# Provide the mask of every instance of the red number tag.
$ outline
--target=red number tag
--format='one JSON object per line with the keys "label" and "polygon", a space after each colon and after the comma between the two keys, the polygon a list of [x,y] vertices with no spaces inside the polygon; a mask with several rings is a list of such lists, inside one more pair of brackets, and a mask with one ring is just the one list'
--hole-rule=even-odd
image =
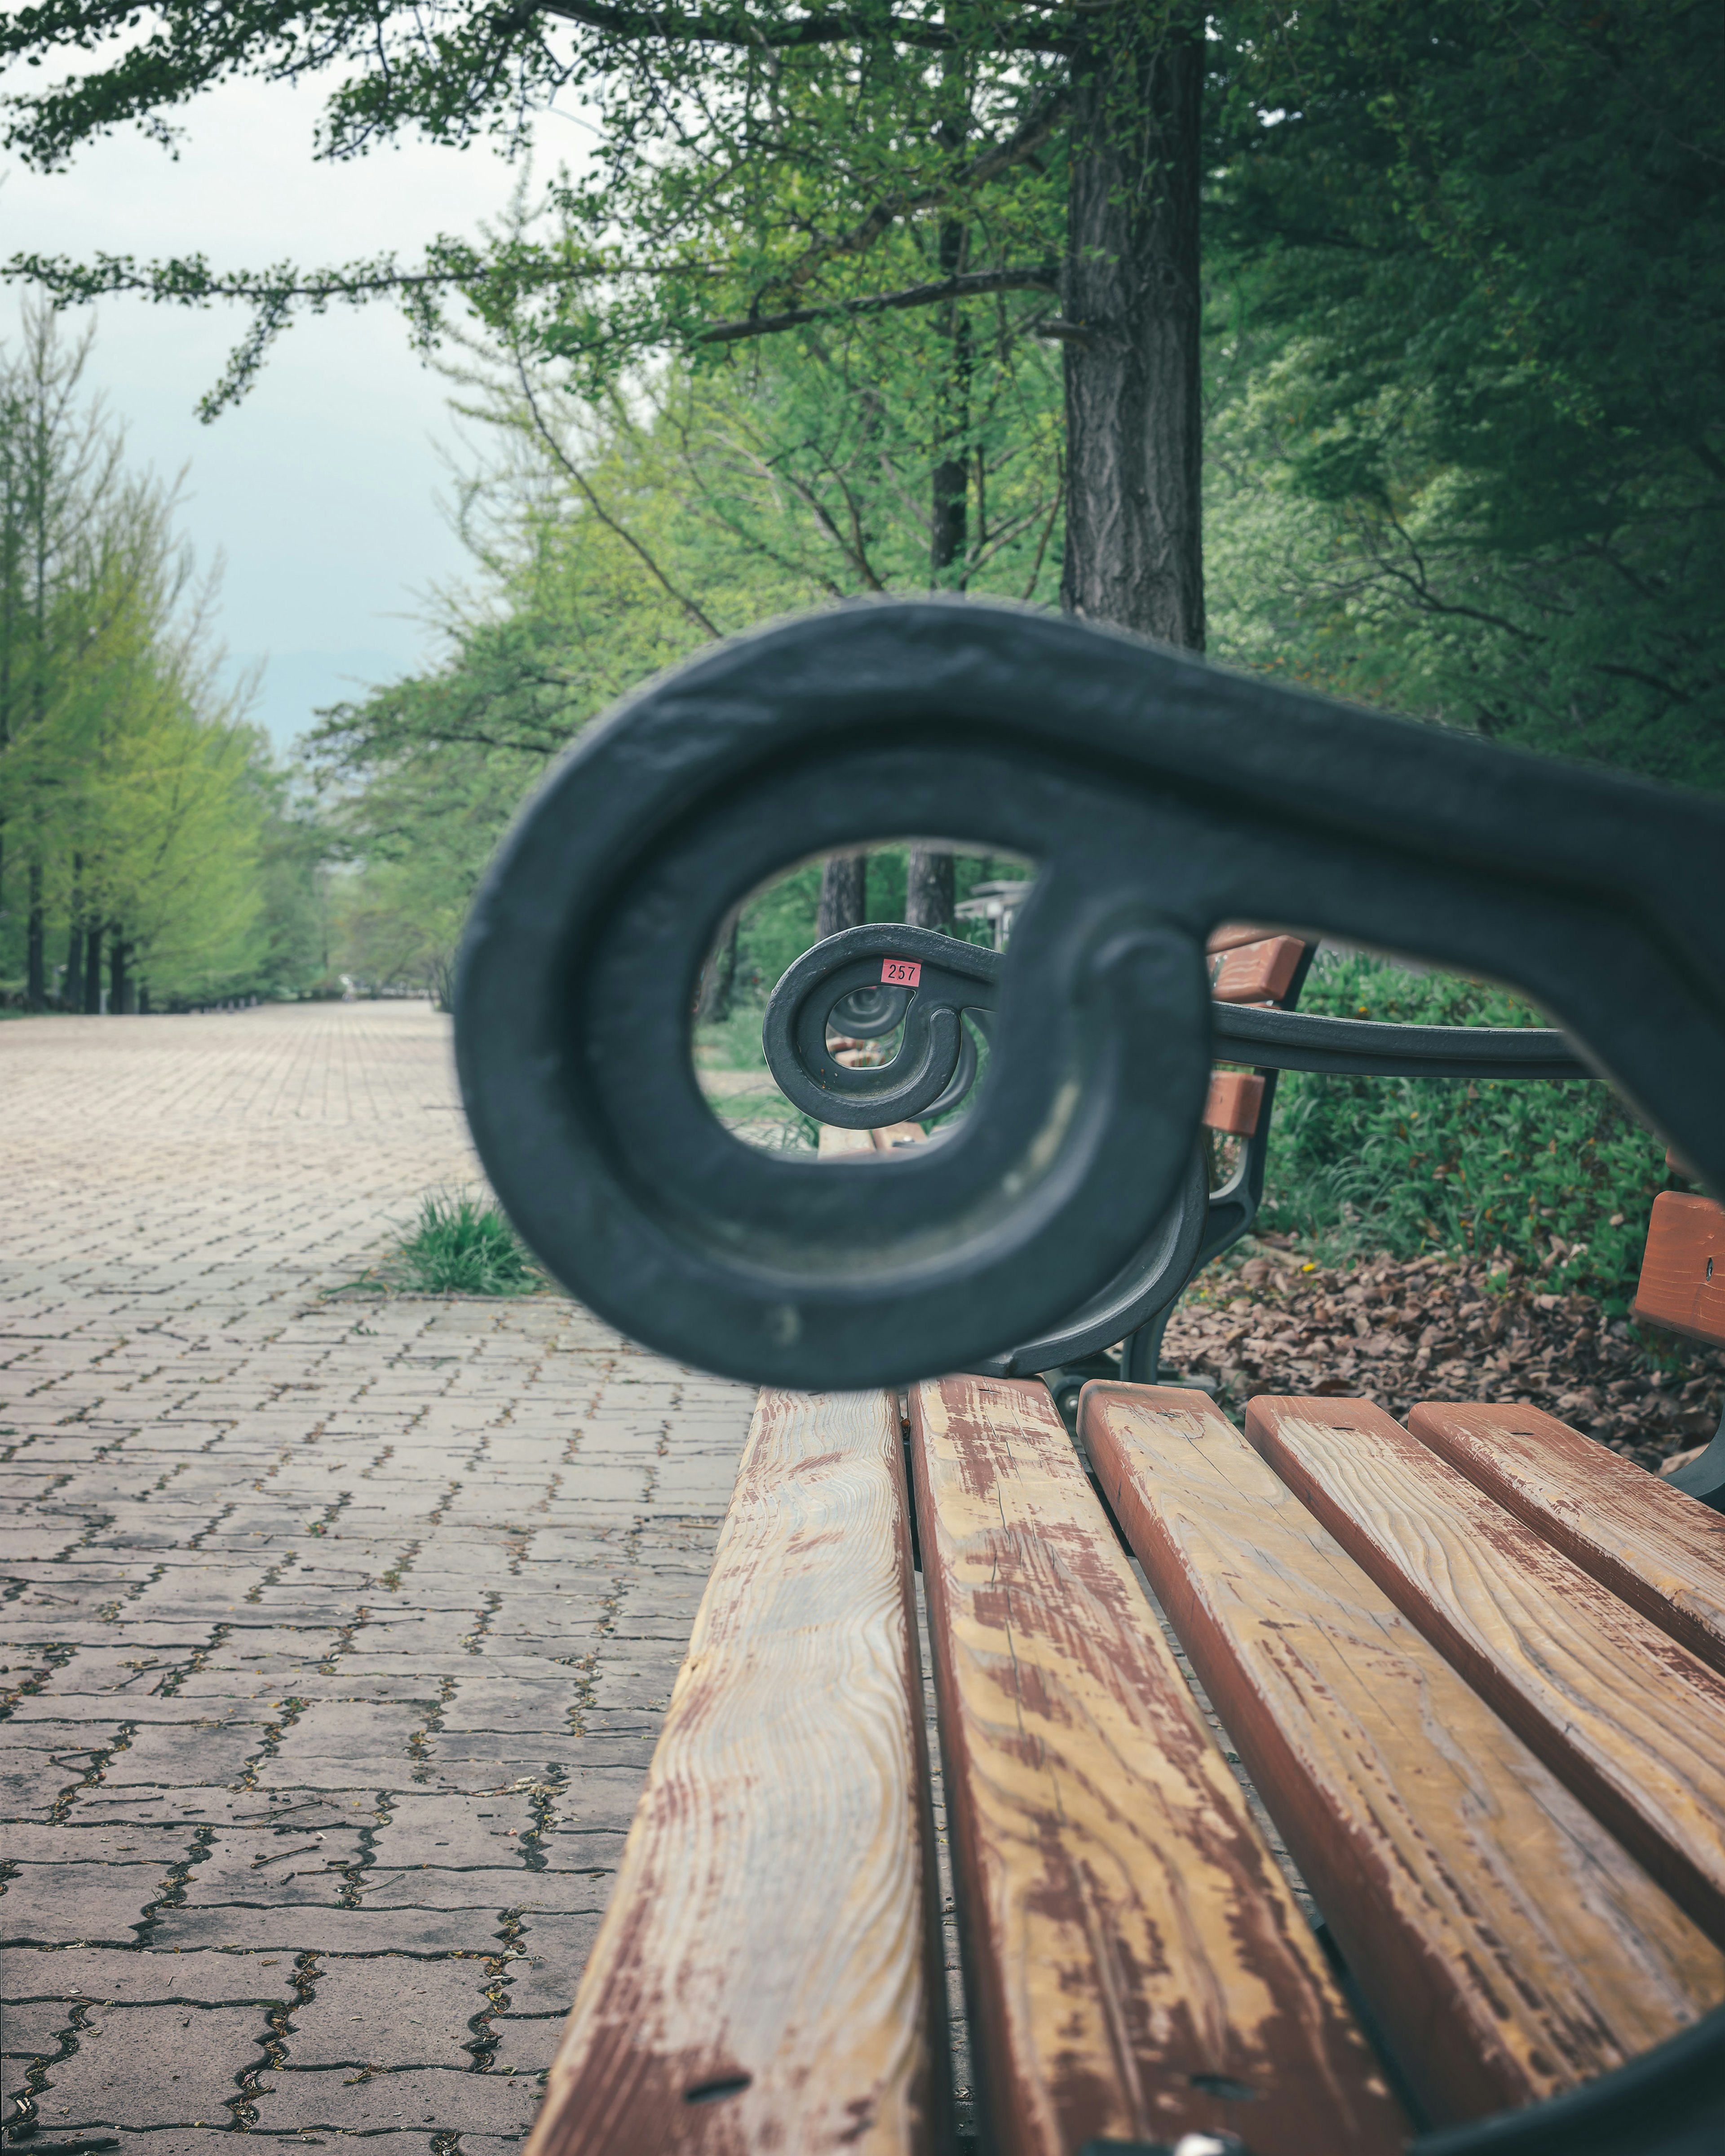
{"label": "red number tag", "polygon": [[919,963],[891,958],[883,960],[881,985],[916,987],[920,984],[921,967]]}

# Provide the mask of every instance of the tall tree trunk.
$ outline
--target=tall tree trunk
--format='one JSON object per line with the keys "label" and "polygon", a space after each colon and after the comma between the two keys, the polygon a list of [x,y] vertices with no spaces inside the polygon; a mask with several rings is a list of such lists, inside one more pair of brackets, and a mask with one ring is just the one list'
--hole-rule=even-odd
{"label": "tall tree trunk", "polygon": [[83,901],[81,885],[82,855],[75,853],[73,857],[73,882],[70,902],[67,963],[60,995],[63,1007],[70,1012],[81,1009],[83,978]]}
{"label": "tall tree trunk", "polygon": [[1068,239],[1063,295],[1068,489],[1062,606],[1081,617],[1133,629],[1175,645],[1201,650],[1205,639],[1201,543],[1199,221],[1204,44],[1201,16],[1194,13],[1128,42],[1097,44],[1074,56]]}
{"label": "tall tree trunk", "polygon": [[115,922],[110,926],[110,980],[109,1013],[115,1015],[124,1014],[126,1010],[127,983],[127,948],[121,926]]}
{"label": "tall tree trunk", "polygon": [[43,870],[39,859],[30,862],[28,877],[28,905],[26,933],[26,1004],[30,1009],[39,1010],[46,1007],[45,926]]}
{"label": "tall tree trunk", "polygon": [[909,852],[905,920],[911,926],[937,931],[946,929],[953,920],[955,901],[954,856],[949,852],[913,844]]}
{"label": "tall tree trunk", "polygon": [[100,1010],[100,983],[102,930],[100,922],[90,923],[86,934],[84,977],[84,1010],[86,1014],[98,1014]]}
{"label": "tall tree trunk", "polygon": [[737,963],[741,909],[733,909],[721,928],[718,942],[703,968],[697,991],[694,1018],[696,1024],[711,1023],[729,1015]]}
{"label": "tall tree trunk", "polygon": [[[968,439],[973,353],[970,325],[961,307],[952,302],[942,310],[941,328],[950,343],[939,456],[932,472],[931,531],[931,583],[932,588],[963,590],[966,583],[970,451]],[[951,853],[912,844],[908,855],[905,918],[909,925],[935,931],[945,930],[952,921],[955,901],[954,860]],[[961,275],[967,254],[968,231],[962,220],[947,219],[940,228],[939,260],[942,277]]]}
{"label": "tall tree trunk", "polygon": [[822,940],[845,929],[861,925],[866,921],[866,855],[861,850],[829,856],[823,867],[817,921],[817,940]]}

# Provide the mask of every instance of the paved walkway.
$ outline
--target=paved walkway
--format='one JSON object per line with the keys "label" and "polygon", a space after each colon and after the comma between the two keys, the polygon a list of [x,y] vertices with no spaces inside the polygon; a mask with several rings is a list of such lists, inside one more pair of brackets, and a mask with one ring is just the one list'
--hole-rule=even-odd
{"label": "paved walkway", "polygon": [[474,1176],[454,1095],[446,1024],[422,1004],[358,1004],[180,1018],[23,1020],[0,1024],[0,1463],[5,1530],[0,1925],[6,2118],[35,2149],[99,2141],[141,2156],[213,2156],[239,2128],[276,2147],[362,2143],[377,2156],[475,2156],[519,2146],[593,1928],[704,1580],[752,1405],[749,1393],[650,1358],[566,1302],[338,1297],[429,1185]]}

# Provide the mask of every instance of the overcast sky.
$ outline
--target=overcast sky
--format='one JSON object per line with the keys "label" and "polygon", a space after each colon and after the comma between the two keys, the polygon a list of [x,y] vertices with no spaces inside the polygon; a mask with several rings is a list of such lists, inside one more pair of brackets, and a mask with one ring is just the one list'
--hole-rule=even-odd
{"label": "overcast sky", "polygon": [[[307,725],[313,708],[412,667],[428,648],[418,594],[464,572],[464,557],[436,506],[444,483],[437,444],[449,439],[442,379],[413,354],[399,312],[386,303],[300,321],[278,341],[245,402],[206,427],[193,411],[244,325],[239,310],[199,311],[113,299],[95,310],[98,336],[89,374],[126,426],[132,456],[168,475],[188,466],[182,525],[203,562],[225,558],[221,631],[237,663],[268,660],[259,716],[283,746]],[[511,170],[485,149],[459,152],[412,143],[345,167],[315,166],[309,152],[321,91],[236,83],[190,107],[178,158],[131,134],[95,145],[66,172],[45,177],[11,164],[0,183],[0,259],[22,250],[84,254],[101,249],[143,256],[203,251],[216,267],[261,266],[290,259],[309,266],[395,248],[410,254],[438,230],[466,234],[504,208]],[[14,334],[18,300],[16,288],[0,286],[0,335]]]}

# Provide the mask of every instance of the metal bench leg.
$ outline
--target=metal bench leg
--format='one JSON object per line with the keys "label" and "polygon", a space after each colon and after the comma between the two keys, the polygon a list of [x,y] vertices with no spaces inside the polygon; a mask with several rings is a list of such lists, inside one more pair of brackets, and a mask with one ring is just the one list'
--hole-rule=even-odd
{"label": "metal bench leg", "polygon": [[1665,1478],[1671,1485],[1716,1510],[1725,1512],[1725,1414],[1722,1414],[1721,1425],[1702,1455]]}

